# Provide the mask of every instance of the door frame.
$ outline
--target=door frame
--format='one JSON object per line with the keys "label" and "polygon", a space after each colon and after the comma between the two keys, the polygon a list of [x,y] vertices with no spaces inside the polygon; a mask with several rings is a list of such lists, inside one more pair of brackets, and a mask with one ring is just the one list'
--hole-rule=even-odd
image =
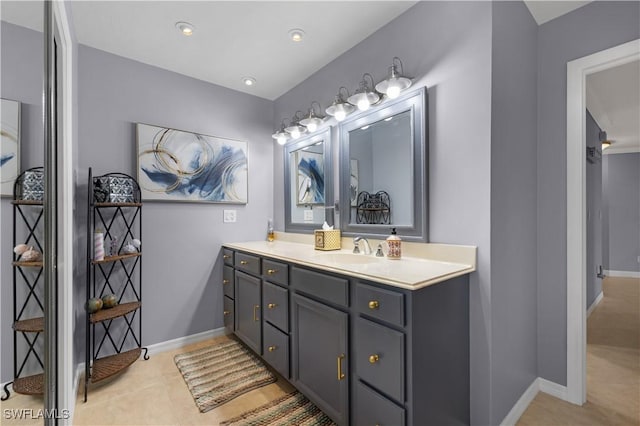
{"label": "door frame", "polygon": [[567,316],[567,397],[570,402],[580,405],[586,402],[586,242],[586,167],[585,162],[586,138],[585,134],[586,118],[586,77],[591,74],[640,59],[640,38],[572,61],[567,63],[567,137],[566,141],[567,163],[567,179],[566,183],[567,195]]}

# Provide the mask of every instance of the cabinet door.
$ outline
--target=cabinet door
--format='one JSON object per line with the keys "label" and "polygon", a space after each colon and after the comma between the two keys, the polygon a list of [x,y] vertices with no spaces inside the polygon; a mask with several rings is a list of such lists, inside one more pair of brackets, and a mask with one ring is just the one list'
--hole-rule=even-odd
{"label": "cabinet door", "polygon": [[348,314],[296,294],[292,298],[293,332],[292,339],[293,347],[292,354],[293,362],[292,366],[294,384],[314,403],[337,423],[341,425],[348,425],[349,377],[348,364],[349,366],[347,332]]}
{"label": "cabinet door", "polygon": [[235,333],[241,339],[258,354],[262,354],[261,304],[261,280],[257,278],[236,270],[235,275]]}

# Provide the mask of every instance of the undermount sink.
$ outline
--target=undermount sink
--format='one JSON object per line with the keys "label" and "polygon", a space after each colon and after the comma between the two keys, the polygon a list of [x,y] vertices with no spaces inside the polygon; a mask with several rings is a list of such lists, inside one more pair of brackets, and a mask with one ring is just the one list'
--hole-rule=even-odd
{"label": "undermount sink", "polygon": [[380,262],[382,258],[378,258],[372,255],[356,254],[342,252],[344,253],[332,253],[322,254],[318,256],[326,262],[348,264],[367,264],[371,263]]}

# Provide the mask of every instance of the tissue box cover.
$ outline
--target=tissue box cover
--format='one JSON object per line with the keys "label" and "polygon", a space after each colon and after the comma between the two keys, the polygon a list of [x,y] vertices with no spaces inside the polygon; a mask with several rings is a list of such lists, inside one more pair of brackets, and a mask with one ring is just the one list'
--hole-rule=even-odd
{"label": "tissue box cover", "polygon": [[31,170],[24,172],[24,174],[19,191],[17,195],[18,199],[33,201],[44,201],[44,171],[40,169],[41,170]]}
{"label": "tissue box cover", "polygon": [[129,203],[134,202],[134,185],[132,179],[128,177],[108,176],[94,177],[94,198],[97,203]]}
{"label": "tissue box cover", "polygon": [[314,230],[315,239],[315,250],[337,250],[341,249],[341,234],[340,230]]}

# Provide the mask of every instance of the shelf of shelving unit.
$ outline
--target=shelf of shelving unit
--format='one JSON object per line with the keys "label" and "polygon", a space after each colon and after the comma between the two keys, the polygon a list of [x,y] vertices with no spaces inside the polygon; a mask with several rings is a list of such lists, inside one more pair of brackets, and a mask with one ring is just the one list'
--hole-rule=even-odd
{"label": "shelf of shelving unit", "polygon": [[13,385],[12,386],[14,391],[21,394],[30,395],[42,395],[44,392],[44,374],[43,373],[14,379]]}
{"label": "shelf of shelving unit", "polygon": [[132,312],[140,308],[142,302],[126,302],[128,303],[119,304],[112,308],[103,309],[95,313],[91,314],[90,318],[90,322],[93,324],[104,321],[120,317]]}
{"label": "shelf of shelving unit", "polygon": [[94,206],[98,208],[107,207],[141,207],[142,203],[131,202],[128,202],[124,203],[95,203]]}
{"label": "shelf of shelving unit", "polygon": [[28,261],[30,262],[22,261],[15,261],[11,263],[13,266],[26,267],[43,267],[43,262],[41,261]]}
{"label": "shelf of shelving unit", "polygon": [[108,356],[94,360],[91,375],[91,382],[95,383],[108,378],[118,373],[131,365],[140,357],[142,350],[141,348],[136,348],[131,350]]}
{"label": "shelf of shelving unit", "polygon": [[13,327],[14,330],[20,332],[29,332],[33,333],[38,332],[44,332],[44,317],[39,317],[23,320],[21,320],[14,322]]}
{"label": "shelf of shelving unit", "polygon": [[13,200],[11,203],[14,205],[36,206],[42,206],[44,205],[43,201],[29,200]]}
{"label": "shelf of shelving unit", "polygon": [[136,252],[138,253],[125,254],[110,256],[105,256],[103,260],[92,260],[92,264],[101,264],[106,263],[115,262],[119,260],[125,260],[123,259],[133,258],[141,256],[142,252]]}

